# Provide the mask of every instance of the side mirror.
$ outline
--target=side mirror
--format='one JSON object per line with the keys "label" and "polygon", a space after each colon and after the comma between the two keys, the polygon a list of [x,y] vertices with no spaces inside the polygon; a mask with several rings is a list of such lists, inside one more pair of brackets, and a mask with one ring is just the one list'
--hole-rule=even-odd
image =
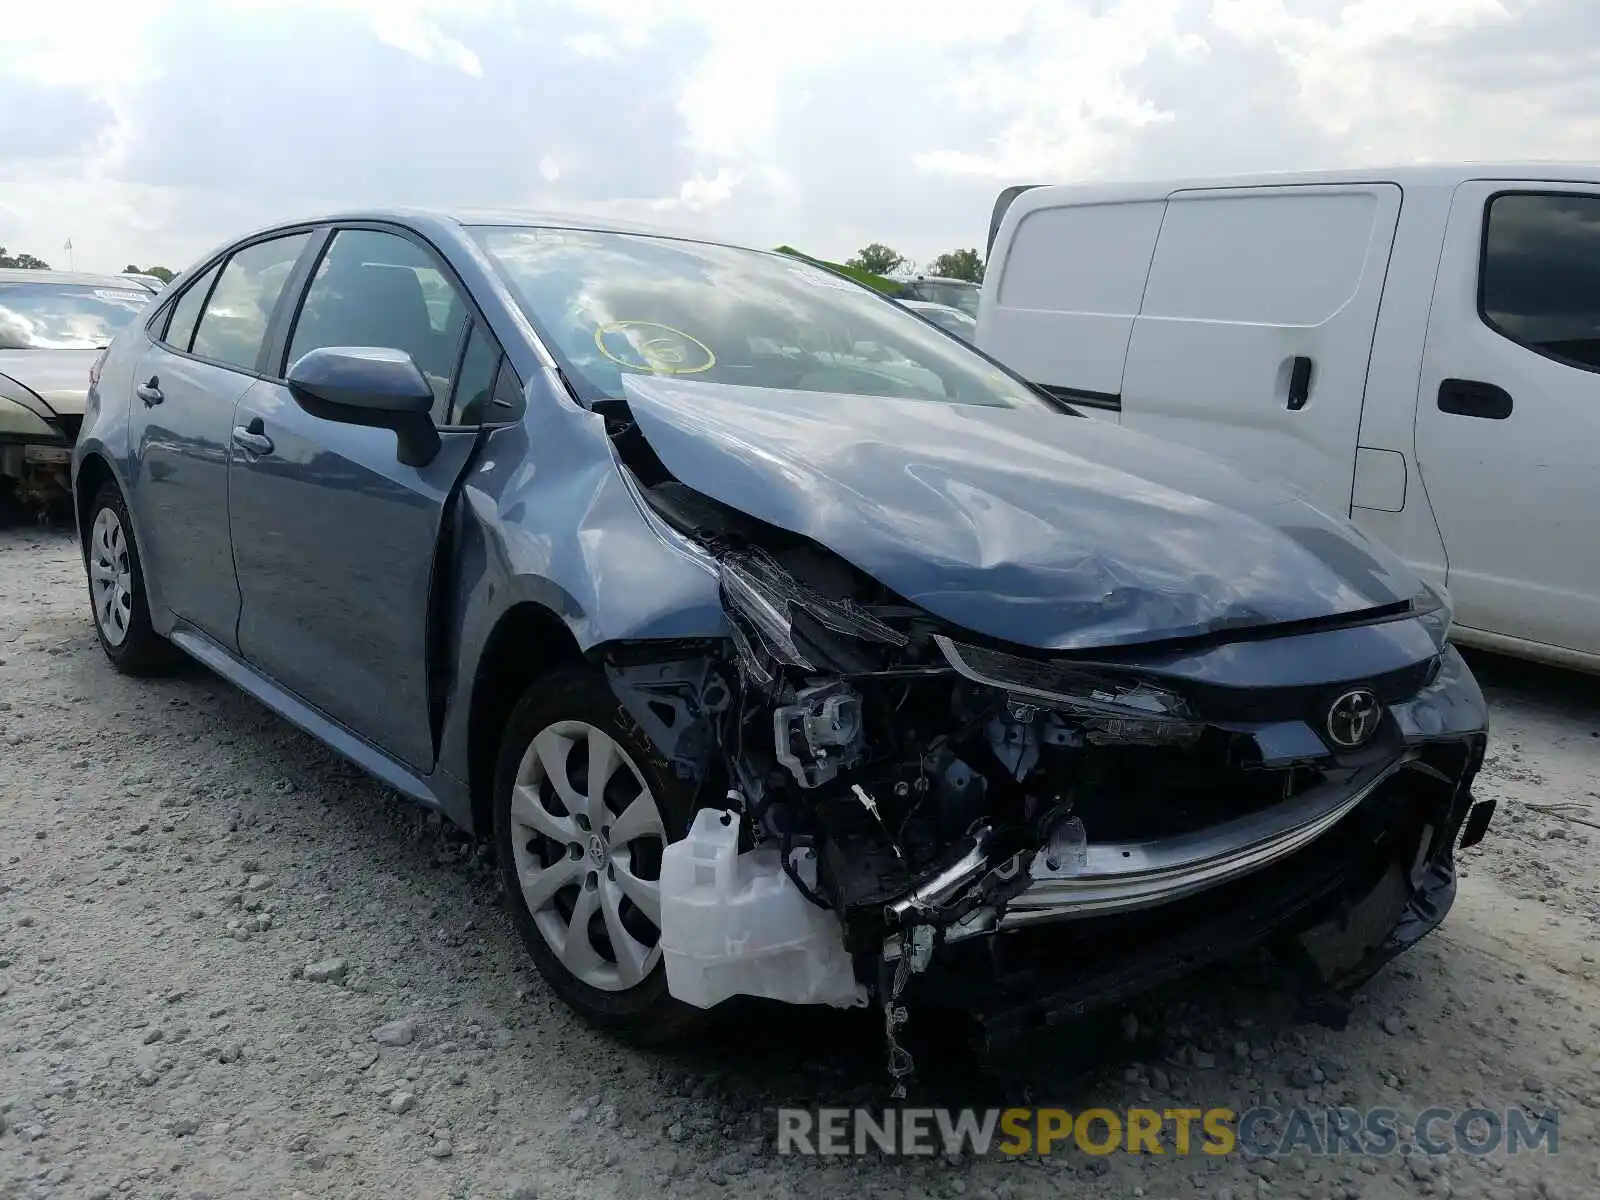
{"label": "side mirror", "polygon": [[380,347],[324,347],[307,352],[288,367],[287,384],[292,397],[307,413],[322,419],[363,426],[392,429],[397,435],[397,459],[405,465],[419,467],[429,464],[442,446],[430,414],[436,399],[427,381],[408,352]]}

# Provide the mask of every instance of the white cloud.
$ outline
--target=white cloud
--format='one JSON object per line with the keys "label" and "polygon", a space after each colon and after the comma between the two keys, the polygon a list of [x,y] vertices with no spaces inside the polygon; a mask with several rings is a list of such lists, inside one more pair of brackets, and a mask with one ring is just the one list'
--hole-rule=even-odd
{"label": "white cloud", "polygon": [[958,245],[981,245],[994,192],[1012,182],[1133,175],[1173,175],[1429,158],[1586,156],[1600,131],[1600,89],[1587,53],[1600,31],[1600,6],[1589,0],[859,0],[815,0],[765,5],[729,0],[30,0],[8,12],[0,74],[0,243],[45,255],[72,235],[79,263],[114,268],[129,260],[179,263],[243,228],[285,215],[352,202],[529,204],[661,219],[764,244],[789,243],[832,256],[881,239],[922,261]]}

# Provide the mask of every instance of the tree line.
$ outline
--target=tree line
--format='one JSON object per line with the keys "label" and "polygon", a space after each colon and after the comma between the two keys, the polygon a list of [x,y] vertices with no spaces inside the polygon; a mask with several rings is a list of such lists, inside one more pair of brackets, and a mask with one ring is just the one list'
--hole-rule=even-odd
{"label": "tree line", "polygon": [[[28,253],[10,254],[5,246],[0,246],[0,268],[8,268],[42,270],[51,270],[49,262]],[[129,263],[121,273],[148,275],[159,279],[163,282],[169,282],[173,278],[174,272],[164,266],[158,265],[143,267]]]}
{"label": "tree line", "polygon": [[[981,283],[984,275],[984,262],[976,248],[964,248],[938,255],[922,270],[923,274]],[[882,243],[875,242],[868,245],[847,261],[848,266],[881,276],[913,271],[914,265],[910,259]]]}

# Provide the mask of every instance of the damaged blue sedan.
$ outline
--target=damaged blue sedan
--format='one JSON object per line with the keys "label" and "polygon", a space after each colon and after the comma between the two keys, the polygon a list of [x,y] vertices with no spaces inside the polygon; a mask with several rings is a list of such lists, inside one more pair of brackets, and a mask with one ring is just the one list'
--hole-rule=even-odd
{"label": "damaged blue sedan", "polygon": [[97,361],[72,471],[91,613],[113,667],[145,674],[193,657],[398,790],[494,844],[520,937],[552,990],[591,1022],[646,1040],[675,1035],[731,996],[884,1009],[891,1074],[909,1072],[898,1024],[920,1004],[957,1006],[1001,1034],[1122,999],[1207,962],[1264,946],[1280,952],[1324,1011],[1441,921],[1454,898],[1454,850],[1483,838],[1493,809],[1470,792],[1487,739],[1484,699],[1452,645],[1448,599],[1342,520],[1182,448],[1085,418],[899,306],[821,268],[780,255],[594,222],[376,211],[276,227],[221,248],[191,268]]}

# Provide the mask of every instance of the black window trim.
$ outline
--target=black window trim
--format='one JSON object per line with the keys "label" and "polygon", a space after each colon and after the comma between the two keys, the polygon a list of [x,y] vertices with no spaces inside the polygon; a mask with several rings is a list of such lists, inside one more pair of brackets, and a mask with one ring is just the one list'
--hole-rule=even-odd
{"label": "black window trim", "polygon": [[1600,204],[1600,190],[1586,191],[1524,187],[1512,187],[1493,192],[1483,202],[1477,269],[1476,304],[1478,315],[1483,324],[1494,333],[1520,348],[1563,366],[1593,374],[1600,374],[1600,364],[1586,363],[1553,353],[1523,340],[1502,327],[1489,316],[1486,306],[1486,274],[1492,206],[1501,198],[1522,196],[1535,197],[1586,199]]}
{"label": "black window trim", "polygon": [[[288,366],[287,358],[293,334],[317,270],[337,234],[344,231],[369,231],[396,235],[410,242],[428,256],[462,301],[467,318],[455,354],[456,368],[451,380],[451,392],[446,418],[453,416],[455,382],[473,324],[481,324],[502,357],[507,357],[503,345],[475,299],[445,255],[432,241],[415,229],[390,221],[357,219],[328,222],[319,227],[323,236],[317,240],[315,255],[299,264],[305,266],[303,280],[292,273],[290,283],[298,288],[291,310],[286,312],[281,327],[269,324],[269,340],[263,344],[272,348],[262,366],[274,366],[277,373],[259,377],[282,383]],[[435,424],[440,433],[493,429],[515,423],[517,419],[471,425]]]}
{"label": "black window trim", "polygon": [[314,223],[299,223],[260,232],[226,247],[204,262],[197,271],[194,284],[187,285],[147,322],[145,328],[147,336],[167,352],[190,360],[258,379],[270,378],[263,373],[264,355],[271,343],[275,326],[308,250],[318,242],[313,235],[302,248],[269,317],[254,368],[195,354],[191,350],[178,348],[165,341],[166,332],[177,303],[215,266],[220,265],[208,289],[194,332],[198,331],[213,293],[231,259],[241,251],[271,241],[303,234],[317,234],[319,227]]}

